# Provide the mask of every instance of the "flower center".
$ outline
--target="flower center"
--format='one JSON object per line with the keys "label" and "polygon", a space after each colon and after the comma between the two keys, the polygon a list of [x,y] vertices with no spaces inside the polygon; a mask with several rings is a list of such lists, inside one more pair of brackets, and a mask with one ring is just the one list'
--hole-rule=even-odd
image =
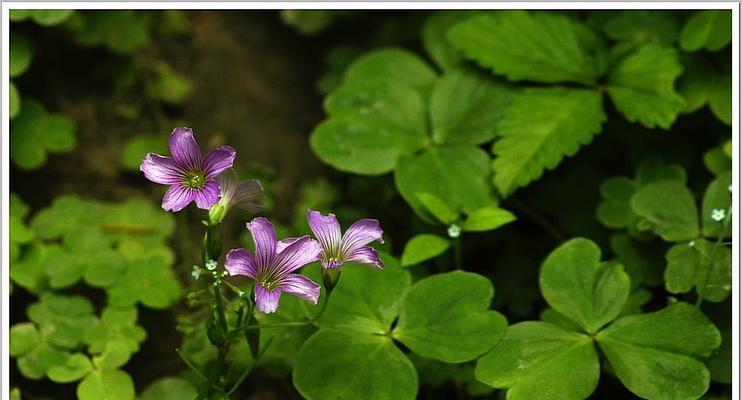
{"label": "flower center", "polygon": [[186,182],[185,180],[184,185],[192,189],[200,189],[205,186],[206,180],[203,174],[197,172],[193,172],[186,175]]}

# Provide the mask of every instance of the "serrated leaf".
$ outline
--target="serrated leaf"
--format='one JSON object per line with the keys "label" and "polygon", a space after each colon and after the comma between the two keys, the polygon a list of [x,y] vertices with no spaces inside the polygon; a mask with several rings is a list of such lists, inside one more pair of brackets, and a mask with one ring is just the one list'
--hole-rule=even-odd
{"label": "serrated leaf", "polygon": [[416,155],[402,158],[395,170],[394,176],[396,186],[400,194],[420,217],[426,217],[425,210],[418,198],[417,193],[430,193],[444,201],[451,209],[471,212],[478,209],[496,202],[489,182],[490,168],[490,159],[486,152],[478,148],[467,145],[434,147]]}
{"label": "serrated leaf", "polygon": [[64,364],[51,367],[47,372],[47,375],[52,382],[59,383],[67,383],[74,382],[81,379],[89,373],[92,369],[92,365],[87,356],[81,353],[75,353],[70,355],[70,356]]}
{"label": "serrated leaf", "polygon": [[698,211],[692,194],[685,185],[677,181],[664,180],[645,185],[632,196],[631,205],[634,213],[643,218],[649,223],[652,230],[666,241],[679,242],[690,240],[698,236],[699,232]]}
{"label": "serrated leaf", "polygon": [[697,12],[689,18],[682,30],[679,40],[681,48],[686,51],[691,52],[703,49],[710,51],[718,51],[725,47],[731,42],[732,34],[732,14],[730,10],[704,10]]}
{"label": "serrated leaf", "polygon": [[415,265],[444,253],[450,246],[450,242],[446,239],[436,235],[430,234],[420,234],[415,236],[406,243],[401,258],[401,264],[405,267]]}
{"label": "serrated leaf", "polygon": [[590,90],[559,88],[529,89],[516,96],[498,125],[499,138],[495,143],[492,150],[496,156],[492,166],[495,173],[494,182],[500,193],[507,196],[517,189],[540,177],[544,170],[555,168],[564,156],[575,155],[580,146],[589,143],[594,135],[600,132],[602,124],[606,118],[602,108],[601,95],[597,92]]}
{"label": "serrated leaf", "polygon": [[588,33],[585,27],[563,15],[522,11],[500,11],[494,13],[477,16],[456,25],[449,30],[448,37],[453,46],[461,51],[468,58],[514,81],[527,80],[547,83],[572,82],[591,84],[595,82],[600,73],[598,64],[585,37]]}
{"label": "serrated leaf", "polygon": [[499,228],[500,227],[516,220],[516,217],[510,211],[497,207],[484,207],[467,214],[466,218],[461,225],[462,230],[467,231],[487,231]]}
{"label": "serrated leaf", "polygon": [[478,380],[496,388],[508,389],[507,396],[508,400],[549,400],[553,399],[580,400],[587,398],[596,388],[600,374],[600,366],[597,354],[589,336],[578,333],[567,331],[551,323],[528,321],[515,324],[509,327],[504,337],[491,352],[478,360],[474,374]]}
{"label": "serrated leaf", "polygon": [[631,122],[638,122],[649,128],[660,127],[664,129],[669,129],[679,113],[685,109],[685,100],[674,90],[674,82],[682,72],[676,49],[655,44],[646,44],[622,59],[611,70],[608,76],[607,91],[617,109]]}
{"label": "serrated leaf", "polygon": [[[732,183],[732,174],[730,170],[721,174],[710,183],[705,192],[702,204],[701,218],[703,227],[703,235],[707,237],[720,237],[729,238],[732,234],[732,223],[726,220],[732,217],[728,214],[731,210],[732,194],[730,190]],[[720,221],[713,219],[712,214],[716,210],[723,210],[724,214],[724,218]]]}
{"label": "serrated leaf", "polygon": [[623,317],[597,335],[596,339],[618,377],[627,388],[640,397],[657,400],[697,399],[707,391],[709,383],[709,373],[703,363],[693,357],[707,357],[721,342],[719,331],[698,309],[687,303],[679,302],[653,313]]}
{"label": "serrated leaf", "polygon": [[[302,396],[309,400],[317,400],[330,398],[339,399],[411,400],[415,398],[418,388],[418,378],[413,364],[394,344],[390,338],[381,335],[359,334],[347,330],[321,329],[308,340],[299,353],[293,373],[293,384]],[[328,358],[326,354],[334,354]]]}
{"label": "serrated leaf", "polygon": [[403,300],[398,324],[392,332],[393,336],[419,355],[451,363],[459,363],[471,360],[481,355],[493,347],[505,332],[507,321],[503,315],[489,309],[495,291],[489,279],[477,274],[460,271],[454,271],[443,274],[439,274],[420,280],[407,292]]}
{"label": "serrated leaf", "polygon": [[630,282],[620,263],[600,263],[600,250],[595,243],[587,239],[577,238],[564,243],[548,256],[542,266],[539,281],[542,294],[550,306],[579,325],[587,332],[593,334],[619,315],[629,295]]}
{"label": "serrated leaf", "polygon": [[134,383],[130,376],[124,371],[113,369],[98,370],[88,375],[77,387],[77,395],[80,400],[132,400],[135,398]]}
{"label": "serrated leaf", "polygon": [[472,70],[460,68],[451,71],[435,82],[430,101],[430,110],[433,140],[437,143],[458,144],[471,144],[478,145],[489,141],[495,136],[497,124],[502,118],[506,109],[515,95],[515,91],[512,87],[489,76],[484,75]]}

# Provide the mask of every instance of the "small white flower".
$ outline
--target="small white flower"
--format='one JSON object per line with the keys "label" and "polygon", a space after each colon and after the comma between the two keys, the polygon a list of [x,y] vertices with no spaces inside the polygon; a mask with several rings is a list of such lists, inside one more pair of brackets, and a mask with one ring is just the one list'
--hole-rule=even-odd
{"label": "small white flower", "polygon": [[715,221],[720,222],[724,220],[726,216],[726,214],[725,210],[721,209],[713,209],[711,213],[711,218]]}
{"label": "small white flower", "polygon": [[728,186],[728,190],[731,194],[733,190],[733,186],[731,184]]}
{"label": "small white flower", "polygon": [[448,229],[448,233],[449,237],[454,238],[456,238],[460,236],[461,232],[461,228],[455,224],[451,224]]}

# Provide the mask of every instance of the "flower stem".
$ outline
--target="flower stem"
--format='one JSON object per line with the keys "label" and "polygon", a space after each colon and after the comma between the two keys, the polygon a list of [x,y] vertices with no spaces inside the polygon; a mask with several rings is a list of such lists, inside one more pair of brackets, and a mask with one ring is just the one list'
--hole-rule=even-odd
{"label": "flower stem", "polygon": [[455,263],[454,268],[457,269],[461,269],[462,267],[462,241],[461,236],[459,236],[454,239],[454,249]]}
{"label": "flower stem", "polygon": [[268,324],[249,324],[237,327],[230,332],[232,334],[245,330],[250,330],[264,328],[292,327],[295,326],[303,326],[311,324],[317,321],[324,313],[326,309],[330,299],[330,294],[328,293],[326,300],[322,305],[319,313],[310,319],[297,321],[291,321]]}
{"label": "flower stem", "polygon": [[710,271],[713,266],[718,249],[722,243],[728,228],[728,224],[731,219],[732,206],[727,209],[726,218],[724,221],[722,230],[717,239],[712,249],[707,261],[703,279],[702,285],[697,288],[698,296],[696,303],[696,307],[700,307],[703,300],[710,275]]}

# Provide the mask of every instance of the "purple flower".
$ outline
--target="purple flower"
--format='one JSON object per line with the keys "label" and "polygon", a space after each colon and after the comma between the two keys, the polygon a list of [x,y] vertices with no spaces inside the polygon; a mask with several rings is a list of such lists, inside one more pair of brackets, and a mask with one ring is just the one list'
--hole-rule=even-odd
{"label": "purple flower", "polygon": [[215,179],[219,174],[232,166],[236,153],[232,147],[223,146],[209,152],[204,158],[190,128],[175,128],[171,134],[169,140],[169,146],[172,157],[166,157],[150,152],[144,159],[140,167],[146,178],[153,182],[170,186],[163,199],[162,206],[166,211],[179,212],[194,200],[198,208],[207,209],[220,200],[220,192],[219,185]]}
{"label": "purple flower", "polygon": [[347,229],[343,237],[340,226],[334,214],[322,215],[319,211],[309,210],[307,218],[310,227],[323,249],[320,261],[325,269],[338,269],[346,262],[352,262],[380,268],[384,267],[383,263],[375,249],[367,245],[374,241],[384,242],[382,238],[383,232],[377,220],[371,219],[363,219],[356,222]]}
{"label": "purple flower", "polygon": [[244,249],[234,249],[227,253],[225,267],[230,275],[243,275],[255,280],[255,301],[259,310],[265,313],[275,312],[278,306],[281,293],[285,292],[316,304],[320,293],[320,286],[309,279],[293,272],[305,265],[317,261],[322,250],[318,243],[307,236],[277,241],[273,224],[264,217],[258,217],[246,225],[251,232],[255,246],[255,255]]}
{"label": "purple flower", "polygon": [[263,188],[259,181],[254,179],[246,180],[240,182],[237,174],[234,170],[230,169],[215,177],[220,186],[221,198],[219,203],[227,210],[234,206],[255,214],[263,208],[260,205],[253,202],[263,197]]}

